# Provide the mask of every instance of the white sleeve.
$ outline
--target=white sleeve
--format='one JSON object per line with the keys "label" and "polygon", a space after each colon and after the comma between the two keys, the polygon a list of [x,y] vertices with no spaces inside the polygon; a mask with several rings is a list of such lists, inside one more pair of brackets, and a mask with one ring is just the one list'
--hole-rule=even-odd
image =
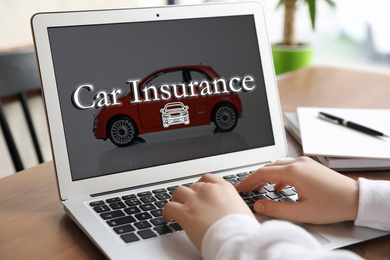
{"label": "white sleeve", "polygon": [[369,227],[377,229],[390,231],[390,181],[382,181],[363,179],[365,178],[358,178],[359,190],[359,198],[358,215],[355,221],[355,225]]}
{"label": "white sleeve", "polygon": [[319,243],[306,231],[302,228],[286,221],[276,220],[265,221],[262,225],[255,218],[242,214],[234,214],[225,217],[216,222],[209,228],[204,237],[202,243],[202,255],[205,260],[216,260],[220,259],[227,260],[232,259],[236,260],[243,259],[247,260],[254,259],[337,259],[361,259],[360,257],[348,251],[344,250],[328,251],[323,249]]}

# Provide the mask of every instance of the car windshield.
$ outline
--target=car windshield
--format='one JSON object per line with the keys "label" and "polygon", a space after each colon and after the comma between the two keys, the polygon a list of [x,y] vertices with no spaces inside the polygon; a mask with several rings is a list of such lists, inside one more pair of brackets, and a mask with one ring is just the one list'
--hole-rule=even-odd
{"label": "car windshield", "polygon": [[157,73],[151,76],[145,81],[143,85],[145,85],[152,81],[159,76],[165,73],[163,72],[159,72],[161,73]]}
{"label": "car windshield", "polygon": [[178,104],[179,105],[175,105],[169,106],[165,109],[167,110],[179,110],[177,109],[183,110],[183,106],[182,106]]}
{"label": "car windshield", "polygon": [[150,77],[142,84],[141,88],[146,85],[153,85],[157,87],[162,85],[165,84],[178,84],[183,81],[182,70],[173,70],[169,71],[163,71],[155,74]]}

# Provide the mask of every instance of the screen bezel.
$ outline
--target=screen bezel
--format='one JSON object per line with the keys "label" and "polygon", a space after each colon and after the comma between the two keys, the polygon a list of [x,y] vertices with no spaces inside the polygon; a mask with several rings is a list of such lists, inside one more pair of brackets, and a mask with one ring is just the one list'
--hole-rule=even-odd
{"label": "screen bezel", "polygon": [[[282,116],[272,58],[263,9],[260,3],[255,2],[247,3],[233,3],[186,6],[169,6],[154,8],[144,8],[109,10],[71,12],[51,13],[40,13],[33,16],[31,21],[40,72],[48,124],[61,201],[75,196],[100,193],[175,179],[254,164],[273,160],[287,156],[287,148]],[[236,16],[238,15],[253,15],[255,23],[262,64],[265,85],[269,107],[275,145],[215,156],[124,172],[76,181],[72,181],[71,170],[68,157],[68,153],[58,95],[48,33],[47,29],[51,27],[138,22],[173,20],[213,17]]]}

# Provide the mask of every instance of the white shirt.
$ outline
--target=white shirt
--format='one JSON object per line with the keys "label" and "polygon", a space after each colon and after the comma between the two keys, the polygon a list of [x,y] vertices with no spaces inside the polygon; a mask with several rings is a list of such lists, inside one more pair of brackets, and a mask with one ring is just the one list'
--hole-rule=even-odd
{"label": "white shirt", "polygon": [[[225,217],[213,224],[206,233],[202,242],[202,255],[205,260],[218,259],[222,259],[226,260],[231,259],[243,259],[247,260],[252,259],[362,259],[351,251],[341,250],[328,251],[323,249],[319,243],[308,232],[302,228],[286,221],[274,220],[267,221],[261,224],[254,218],[243,214],[234,214]],[[390,202],[385,198],[390,198],[390,182],[384,181],[374,181],[361,178],[358,180],[359,186],[359,202],[358,215],[354,225],[365,226],[385,230],[390,230]]]}

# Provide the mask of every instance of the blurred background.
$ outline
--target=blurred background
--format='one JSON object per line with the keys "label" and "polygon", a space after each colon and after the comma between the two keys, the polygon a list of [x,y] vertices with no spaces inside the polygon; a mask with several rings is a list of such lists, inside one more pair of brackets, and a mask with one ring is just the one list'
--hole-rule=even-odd
{"label": "blurred background", "polygon": [[[390,26],[390,17],[387,12],[390,8],[390,1],[382,0],[365,1],[361,0],[332,0],[336,4],[332,7],[327,0],[316,0],[316,19],[315,30],[312,29],[308,7],[303,0],[296,1],[295,33],[297,41],[311,44],[315,50],[311,65],[318,66],[329,66],[368,71],[375,73],[390,74],[390,37],[387,30]],[[38,12],[137,7],[158,6],[172,4],[194,4],[218,2],[227,2],[227,0],[86,0],[36,0],[32,1],[18,0],[0,0],[0,54],[33,47],[33,43],[30,25],[30,19],[32,15]],[[29,135],[24,133],[26,126],[24,120],[19,120],[23,115],[21,103],[12,99],[3,100],[5,113],[19,151],[25,168],[31,167],[37,164]],[[51,160],[50,145],[44,113],[43,101],[39,95],[29,95],[28,102],[45,161]],[[262,0],[266,13],[267,24],[269,37],[272,44],[280,43],[283,37],[284,7],[278,6],[279,0]],[[0,132],[0,178],[14,173],[15,169],[6,147],[6,143],[1,129]]]}

